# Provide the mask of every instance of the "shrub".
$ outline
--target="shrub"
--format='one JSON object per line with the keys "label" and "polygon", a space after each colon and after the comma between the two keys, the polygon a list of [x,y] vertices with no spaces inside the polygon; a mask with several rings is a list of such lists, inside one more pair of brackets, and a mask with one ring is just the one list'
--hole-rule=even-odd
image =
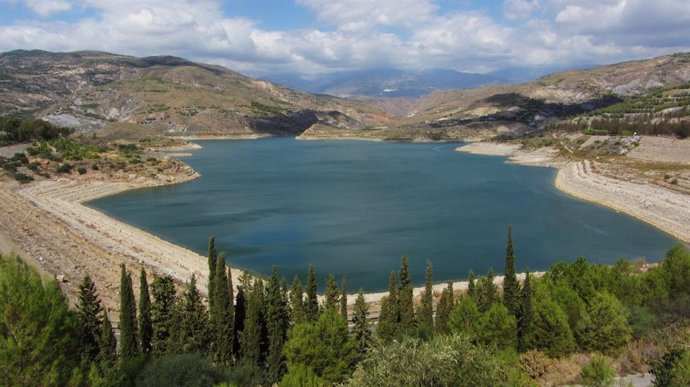
{"label": "shrub", "polygon": [[77,170],[77,172],[81,175],[83,175],[87,173],[87,172],[86,168],[82,167],[78,167]]}
{"label": "shrub", "polygon": [[14,176],[15,180],[23,184],[34,180],[32,176],[27,175],[23,173],[15,173]]}
{"label": "shrub", "polygon": [[57,169],[56,171],[59,173],[71,173],[72,171],[73,166],[71,164],[65,163],[66,164],[61,164]]}
{"label": "shrub", "polygon": [[595,355],[589,364],[583,367],[580,376],[581,382],[584,386],[593,387],[608,387],[612,385],[614,380],[615,372],[609,365],[604,357],[600,355]]}
{"label": "shrub", "polygon": [[164,356],[150,361],[143,369],[137,378],[136,383],[137,386],[197,386],[201,387],[212,386],[223,381],[225,378],[222,372],[205,359],[200,354],[184,354]]}

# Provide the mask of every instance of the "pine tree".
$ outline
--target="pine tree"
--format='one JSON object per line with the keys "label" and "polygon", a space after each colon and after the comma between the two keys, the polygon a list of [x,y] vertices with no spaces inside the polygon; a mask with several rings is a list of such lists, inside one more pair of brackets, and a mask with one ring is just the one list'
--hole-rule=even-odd
{"label": "pine tree", "polygon": [[209,305],[209,310],[215,308],[213,304],[215,300],[214,293],[216,287],[215,284],[216,265],[218,257],[217,256],[217,252],[215,244],[215,237],[211,236],[209,240],[208,253],[208,266],[209,270],[208,287],[207,291],[208,295]]}
{"label": "pine tree", "polygon": [[476,282],[475,284],[476,278],[475,274],[471,269],[468,276],[468,282],[467,295],[471,298],[476,299]]}
{"label": "pine tree", "polygon": [[326,286],[324,296],[324,309],[330,309],[335,311],[338,304],[339,295],[336,280],[334,275],[329,274],[326,282]]}
{"label": "pine tree", "polygon": [[409,269],[408,257],[404,254],[401,259],[401,266],[399,275],[400,279],[398,297],[399,316],[400,326],[403,331],[407,331],[413,328],[415,322],[414,317],[413,294]]}
{"label": "pine tree", "polygon": [[94,361],[100,352],[99,347],[99,339],[102,322],[101,315],[103,311],[95,286],[88,274],[82,281],[79,286],[79,299],[77,307],[77,313],[78,327],[80,335],[81,356],[84,361],[90,362]]}
{"label": "pine tree", "polygon": [[430,330],[434,328],[433,307],[433,269],[431,261],[427,261],[425,277],[425,289],[422,295],[420,304],[417,315],[417,323],[419,327],[426,328]]}
{"label": "pine tree", "polygon": [[274,265],[273,270],[266,289],[266,323],[268,335],[268,350],[266,358],[268,382],[275,383],[281,380],[287,369],[283,352],[283,347],[287,339],[288,319],[288,307],[279,282],[276,269]]}
{"label": "pine tree", "polygon": [[533,309],[532,302],[531,274],[527,271],[522,291],[521,306],[519,319],[518,320],[518,347],[519,351],[523,352],[527,350],[527,344],[525,339],[528,335],[532,322]]}
{"label": "pine tree", "polygon": [[174,283],[172,277],[167,275],[162,277],[156,277],[152,283],[151,288],[153,299],[151,307],[151,315],[153,336],[152,337],[152,352],[158,355],[163,355],[173,353],[173,348],[178,344],[172,342],[171,337],[175,331],[174,326],[176,325],[175,316],[175,309],[176,297]]}
{"label": "pine tree", "polygon": [[497,287],[494,283],[494,273],[492,268],[489,268],[488,272],[486,277],[480,279],[478,287],[477,292],[476,302],[479,309],[482,313],[488,311],[494,303],[499,301],[498,291]]}
{"label": "pine tree", "polygon": [[342,278],[340,292],[340,314],[344,317],[346,321],[348,320],[347,309],[347,293],[346,280],[344,275]]}
{"label": "pine tree", "polygon": [[509,225],[508,232],[508,237],[506,249],[504,278],[503,281],[503,303],[506,307],[511,315],[518,319],[520,307],[520,287],[517,279],[515,265],[515,258],[512,237],[512,227]]}
{"label": "pine tree", "polygon": [[222,363],[226,363],[230,361],[232,357],[234,339],[233,334],[234,315],[233,308],[229,293],[229,285],[225,260],[225,256],[222,252],[217,258],[214,279],[214,295],[213,308],[211,311],[210,316],[213,333],[214,353],[216,361]]}
{"label": "pine tree", "polygon": [[204,352],[208,348],[209,338],[209,330],[208,317],[199,292],[197,288],[196,278],[193,274],[190,280],[183,295],[181,309],[181,331],[179,336],[182,353]]}
{"label": "pine tree", "polygon": [[151,302],[146,274],[145,270],[142,267],[140,275],[140,286],[139,309],[139,320],[140,326],[139,337],[142,353],[147,354],[151,352],[152,348],[152,340],[153,332],[151,316]]}
{"label": "pine tree", "polygon": [[246,316],[246,311],[247,303],[245,291],[246,286],[241,283],[238,287],[238,291],[236,296],[234,312],[233,339],[234,337],[233,346],[233,354],[238,358],[241,354],[241,345],[240,340],[244,327]]}
{"label": "pine tree", "polygon": [[435,326],[436,324],[436,332],[443,334],[447,334],[449,332],[448,323],[449,316],[451,311],[453,307],[453,293],[452,282],[449,281],[447,287],[443,290],[437,306],[436,317]]}
{"label": "pine tree", "polygon": [[264,289],[262,280],[257,280],[254,284],[249,294],[244,325],[240,340],[242,360],[251,365],[261,367],[263,362],[263,350],[265,346],[263,339],[265,327],[264,315]]}
{"label": "pine tree", "polygon": [[315,321],[317,319],[319,310],[318,309],[317,289],[316,278],[316,274],[314,266],[310,265],[308,270],[307,285],[306,294],[307,292],[307,297],[306,302],[304,307],[306,319],[309,322]]}
{"label": "pine tree", "polygon": [[104,313],[98,339],[99,343],[99,353],[98,358],[99,362],[105,366],[113,366],[116,359],[117,343],[111,323],[108,314]]}
{"label": "pine tree", "polygon": [[138,344],[138,335],[135,298],[133,293],[131,276],[126,270],[124,264],[121,264],[121,271],[120,296],[120,352],[123,359],[129,359],[137,356],[140,352]]}
{"label": "pine tree", "polygon": [[291,311],[290,315],[293,326],[306,321],[305,315],[303,295],[303,288],[298,276],[295,276],[294,278],[292,287],[290,293],[290,303]]}
{"label": "pine tree", "polygon": [[369,324],[367,320],[368,310],[368,305],[365,301],[362,289],[360,289],[354,305],[352,320],[353,321],[352,336],[356,346],[360,354],[364,354],[371,341],[371,333]]}
{"label": "pine tree", "polygon": [[387,341],[392,339],[399,333],[399,318],[398,299],[396,281],[396,274],[394,271],[390,273],[389,282],[389,294],[381,300],[381,309],[376,333],[382,340]]}

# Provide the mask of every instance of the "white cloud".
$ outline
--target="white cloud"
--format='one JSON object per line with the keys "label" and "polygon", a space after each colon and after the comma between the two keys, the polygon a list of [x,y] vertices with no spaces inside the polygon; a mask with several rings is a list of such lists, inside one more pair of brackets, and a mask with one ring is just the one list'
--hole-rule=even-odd
{"label": "white cloud", "polygon": [[542,5],[540,0],[505,0],[503,4],[503,13],[506,18],[515,20],[516,19],[526,19],[530,17],[535,11],[539,10]]}
{"label": "white cloud", "polygon": [[53,14],[61,12],[69,11],[72,7],[71,1],[67,0],[5,0],[5,2],[12,4],[22,3],[23,4],[32,11],[42,17],[47,17]]}
{"label": "white cloud", "polygon": [[309,7],[315,10],[320,20],[327,23],[337,25],[340,30],[355,31],[371,29],[377,26],[383,26],[411,28],[424,22],[432,16],[437,7],[433,1],[429,0],[342,0],[338,1],[328,0],[296,0],[299,4]]}

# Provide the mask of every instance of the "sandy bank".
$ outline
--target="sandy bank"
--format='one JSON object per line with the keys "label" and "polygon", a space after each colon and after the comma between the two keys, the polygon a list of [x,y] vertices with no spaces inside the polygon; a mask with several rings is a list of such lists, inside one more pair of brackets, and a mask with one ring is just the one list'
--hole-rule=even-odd
{"label": "sandy bank", "polygon": [[558,154],[558,150],[552,147],[545,147],[533,150],[523,150],[520,144],[483,142],[475,142],[456,148],[456,151],[464,152],[473,154],[493,156],[501,156],[508,157],[508,162],[517,164],[533,166],[558,167],[565,164],[557,158]]}
{"label": "sandy bank", "polygon": [[359,141],[382,142],[385,140],[379,138],[369,137],[347,136],[323,136],[305,135],[303,134],[295,137],[296,140],[307,141],[340,141],[344,140]]}
{"label": "sandy bank", "polygon": [[601,204],[633,216],[650,224],[686,242],[690,242],[690,196],[663,188],[647,184],[640,184],[616,179],[599,174],[594,171],[592,162],[584,161],[570,164],[560,169],[555,180],[556,187],[563,191],[579,198]]}

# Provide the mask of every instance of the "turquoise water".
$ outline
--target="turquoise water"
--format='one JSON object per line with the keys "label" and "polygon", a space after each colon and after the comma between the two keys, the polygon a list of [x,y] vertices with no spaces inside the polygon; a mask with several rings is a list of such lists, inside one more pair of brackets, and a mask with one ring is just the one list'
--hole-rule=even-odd
{"label": "turquoise water", "polygon": [[472,155],[453,151],[458,144],[424,144],[335,141],[300,141],[290,138],[271,138],[261,140],[200,142],[203,148],[184,160],[202,174],[201,178],[181,185],[135,190],[95,201],[91,205],[113,216],[205,255],[209,235],[215,235],[219,249],[227,251],[230,264],[262,274],[269,274],[274,264],[290,281],[296,273],[303,278],[309,264],[313,262],[319,274],[345,275],[350,289],[378,290],[387,288],[389,271],[398,269],[401,254],[409,255],[414,283],[423,282],[425,260],[433,260],[435,282],[464,278],[470,269],[483,274],[490,267],[502,273],[507,226],[513,225],[518,270],[542,270],[561,260],[570,261],[582,255],[595,262],[612,263],[619,257],[646,257],[650,262],[662,259],[666,250],[678,242],[674,238],[644,223],[620,213],[570,197],[553,188],[555,169],[505,164],[503,158]]}

